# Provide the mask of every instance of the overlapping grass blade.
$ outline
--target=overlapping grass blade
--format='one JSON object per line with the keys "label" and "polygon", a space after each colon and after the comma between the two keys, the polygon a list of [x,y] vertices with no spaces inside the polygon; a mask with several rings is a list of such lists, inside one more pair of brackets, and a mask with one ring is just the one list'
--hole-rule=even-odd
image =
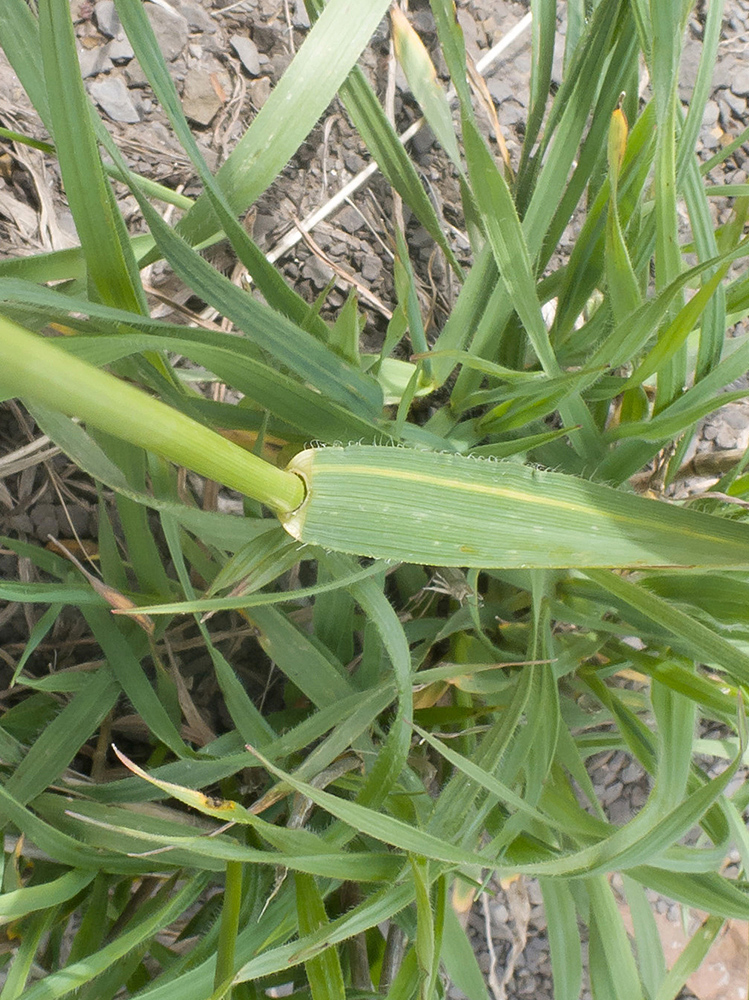
{"label": "overlapping grass blade", "polygon": [[103,168],[90,118],[91,107],[81,79],[69,6],[64,0],[50,0],[39,6],[39,35],[49,108],[50,122],[66,192],[86,260],[87,272],[94,291],[93,298],[145,314],[148,310],[125,227]]}
{"label": "overlapping grass blade", "polygon": [[[389,0],[335,0],[327,5],[292,62],[247,131],[217,174],[217,180],[235,213],[241,213],[260,196],[300,145],[334,96],[388,8]],[[214,234],[217,229],[209,199],[203,194],[179,228],[188,241],[195,244]]]}

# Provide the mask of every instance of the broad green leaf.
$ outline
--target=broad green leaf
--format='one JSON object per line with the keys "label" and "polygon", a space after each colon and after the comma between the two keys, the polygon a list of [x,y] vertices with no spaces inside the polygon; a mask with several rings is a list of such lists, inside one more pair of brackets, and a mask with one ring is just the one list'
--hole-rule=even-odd
{"label": "broad green leaf", "polygon": [[303,452],[288,466],[304,478],[308,493],[301,509],[283,520],[288,531],[301,541],[356,554],[442,566],[513,567],[685,565],[724,565],[749,560],[749,531],[742,525],[655,502],[554,473],[543,473],[510,463],[493,463],[459,456],[385,448],[351,446]]}

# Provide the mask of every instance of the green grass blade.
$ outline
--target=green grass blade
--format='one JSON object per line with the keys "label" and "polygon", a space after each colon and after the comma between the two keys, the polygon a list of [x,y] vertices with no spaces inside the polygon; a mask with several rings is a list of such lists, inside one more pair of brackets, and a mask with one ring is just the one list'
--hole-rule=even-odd
{"label": "green grass blade", "polygon": [[474,194],[492,247],[498,269],[511,297],[512,303],[523,323],[534,350],[545,372],[549,375],[557,374],[558,366],[549,342],[531,266],[531,258],[510,191],[475,124],[464,115],[463,130],[466,156]]}
{"label": "green grass blade", "polygon": [[629,878],[625,876],[624,885],[628,904],[633,923],[639,971],[648,998],[656,998],[666,975],[666,968],[663,948],[651,904],[641,886]]}
{"label": "green grass blade", "polygon": [[91,883],[94,877],[92,872],[72,870],[52,881],[3,893],[0,897],[0,918],[4,923],[21,918],[32,912],[61,904],[71,899]]}
{"label": "green grass blade", "polygon": [[658,990],[654,995],[654,1000],[675,1000],[691,975],[701,966],[707,954],[723,927],[724,921],[722,917],[713,915],[706,918],[702,925],[692,936],[686,946],[664,978]]}
{"label": "green grass blade", "polygon": [[[331,946],[305,962],[305,969],[313,1000],[345,1000],[346,993],[340,961],[335,947]],[[329,924],[322,897],[313,877],[302,873],[295,873],[295,879],[297,902],[297,914],[300,934],[306,936]]]}
{"label": "green grass blade", "polygon": [[735,645],[711,629],[661,598],[640,588],[637,584],[613,574],[590,569],[587,574],[596,584],[631,608],[637,611],[673,635],[674,645],[682,649],[697,660],[713,664],[744,684],[749,683],[749,656]]}
{"label": "green grass blade", "polygon": [[452,906],[447,906],[445,917],[445,929],[442,948],[442,960],[453,985],[459,989],[471,1000],[489,1000],[489,995],[484,975],[479,967],[474,949]]}
{"label": "green grass blade", "polygon": [[147,314],[148,310],[125,228],[103,168],[91,122],[92,109],[81,78],[69,5],[63,0],[45,0],[39,8],[39,31],[51,125],[66,193],[86,259],[88,276],[99,300]]}
{"label": "green grass blade", "polygon": [[90,981],[112,966],[115,962],[169,925],[194,903],[208,884],[208,877],[198,875],[186,881],[181,888],[172,895],[162,899],[158,897],[142,908],[130,927],[94,955],[88,955],[82,960],[47,976],[29,989],[23,995],[24,1000],[56,1000],[67,995]]}
{"label": "green grass blade", "polygon": [[[226,195],[235,214],[243,213],[267,188],[301,144],[335,95],[389,6],[389,0],[331,0],[307,36],[303,45],[247,131],[217,174],[217,181]],[[180,225],[180,231],[190,243],[195,244],[214,234],[218,229],[208,196],[203,195]]]}
{"label": "green grass blade", "polygon": [[395,54],[408,81],[410,88],[430,127],[457,170],[462,173],[463,168],[448,99],[438,80],[435,68],[423,43],[405,15],[396,7],[392,7],[391,14]]}
{"label": "green grass blade", "polygon": [[737,565],[746,560],[747,530],[743,525],[654,502],[556,474],[542,473],[509,463],[492,463],[453,455],[433,454],[397,449],[352,446],[303,452],[289,466],[304,477],[309,491],[304,506],[285,521],[286,529],[302,541],[363,555],[436,565],[526,567],[621,565]]}
{"label": "green grass blade", "polygon": [[582,960],[575,905],[568,885],[564,880],[544,878],[540,883],[548,925],[548,932],[551,957],[555,1000],[578,1000],[582,981]]}
{"label": "green grass blade", "polygon": [[125,693],[152,733],[179,757],[193,756],[193,752],[183,741],[167,710],[147,678],[139,659],[147,650],[138,648],[139,643],[134,641],[128,642],[127,635],[132,636],[132,632],[124,633],[108,612],[90,608],[85,611],[86,619],[104,654],[115,677]]}
{"label": "green grass blade", "polygon": [[58,778],[114,705],[119,695],[118,687],[109,669],[100,669],[90,677],[87,686],[73,698],[39,737],[6,783],[7,792],[23,804],[28,802]]}
{"label": "green grass blade", "polygon": [[644,1000],[637,969],[624,926],[615,901],[611,887],[605,879],[599,878],[586,880],[585,886],[590,900],[591,911],[589,955],[591,984],[594,997],[605,997],[609,1000]]}

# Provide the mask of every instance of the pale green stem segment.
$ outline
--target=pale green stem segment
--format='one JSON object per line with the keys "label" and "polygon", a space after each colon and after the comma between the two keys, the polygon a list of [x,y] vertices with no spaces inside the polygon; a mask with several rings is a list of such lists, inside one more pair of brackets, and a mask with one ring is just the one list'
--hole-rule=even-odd
{"label": "pale green stem segment", "polygon": [[51,339],[33,334],[4,317],[0,317],[0,393],[39,403],[89,424],[113,436],[142,447],[257,500],[280,514],[292,512],[304,500],[304,485],[298,476],[274,467],[211,430],[135,387],[61,349]]}

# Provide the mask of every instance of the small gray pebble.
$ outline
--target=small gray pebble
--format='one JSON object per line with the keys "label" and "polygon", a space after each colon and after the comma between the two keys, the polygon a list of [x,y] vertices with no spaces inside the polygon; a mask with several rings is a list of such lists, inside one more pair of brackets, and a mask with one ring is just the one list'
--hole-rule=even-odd
{"label": "small gray pebble", "polygon": [[702,125],[705,128],[711,128],[718,123],[719,115],[719,107],[716,101],[710,99],[706,104],[703,114]]}
{"label": "small gray pebble", "polygon": [[736,95],[745,97],[749,96],[749,69],[741,69],[732,76],[730,80],[730,90]]}
{"label": "small gray pebble", "polygon": [[360,215],[352,206],[345,206],[336,216],[336,225],[346,233],[352,234],[358,231],[364,224]]}
{"label": "small gray pebble", "polygon": [[304,2],[304,0],[296,0],[292,17],[292,23],[295,28],[304,29],[310,27],[310,22]]}
{"label": "small gray pebble", "polygon": [[346,168],[353,174],[359,173],[366,166],[364,159],[356,153],[352,151],[345,151],[343,157]]}
{"label": "small gray pebble", "polygon": [[101,34],[111,38],[115,37],[120,29],[120,21],[113,0],[98,0],[94,8],[94,13],[98,29]]}
{"label": "small gray pebble", "polygon": [[302,268],[302,276],[312,281],[312,283],[317,289],[321,289],[325,287],[333,276],[333,271],[317,257],[311,256],[304,264]]}
{"label": "small gray pebble", "polygon": [[231,44],[237,54],[245,69],[249,75],[255,77],[260,74],[260,68],[259,53],[256,45],[252,39],[246,36],[234,34],[231,38]]}
{"label": "small gray pebble", "polygon": [[167,61],[174,61],[187,44],[189,32],[186,18],[171,8],[167,10],[152,3],[145,3],[144,8],[155,34],[160,48]]}
{"label": "small gray pebble", "polygon": [[367,254],[364,259],[361,270],[362,276],[367,282],[374,282],[379,278],[382,270],[382,263],[381,259],[373,254]]}
{"label": "small gray pebble", "polygon": [[91,95],[109,117],[116,122],[134,123],[140,121],[140,116],[131,99],[124,82],[120,77],[113,77],[91,83],[89,88]]}
{"label": "small gray pebble", "polygon": [[629,821],[632,817],[632,810],[628,802],[623,798],[618,798],[616,801],[612,802],[609,808],[609,820],[615,825],[622,825]]}
{"label": "small gray pebble", "polygon": [[109,57],[109,51],[111,43],[91,49],[80,49],[78,55],[81,75],[84,79],[104,73],[109,72],[112,68],[112,63]]}
{"label": "small gray pebble", "polygon": [[79,536],[84,537],[89,534],[90,526],[89,512],[82,507],[76,506],[67,506],[67,516],[66,511],[61,507],[57,508],[56,512],[58,527],[60,534],[64,536],[69,536],[71,532],[71,524]]}
{"label": "small gray pebble", "polygon": [[617,781],[612,784],[607,786],[601,798],[604,805],[611,805],[614,801],[618,799],[622,792],[624,787],[621,781]]}
{"label": "small gray pebble", "polygon": [[19,512],[11,515],[10,519],[11,531],[29,534],[33,533],[34,527],[30,516],[24,512]]}
{"label": "small gray pebble", "polygon": [[649,798],[649,793],[647,789],[641,786],[636,786],[630,794],[630,800],[633,808],[638,809],[643,807]]}
{"label": "small gray pebble", "polygon": [[630,784],[638,780],[642,774],[642,768],[638,763],[633,762],[623,769],[620,776],[622,781],[626,784]]}
{"label": "small gray pebble", "polygon": [[134,51],[129,41],[123,32],[120,32],[109,45],[109,57],[114,64],[123,64],[128,63],[134,58]]}

